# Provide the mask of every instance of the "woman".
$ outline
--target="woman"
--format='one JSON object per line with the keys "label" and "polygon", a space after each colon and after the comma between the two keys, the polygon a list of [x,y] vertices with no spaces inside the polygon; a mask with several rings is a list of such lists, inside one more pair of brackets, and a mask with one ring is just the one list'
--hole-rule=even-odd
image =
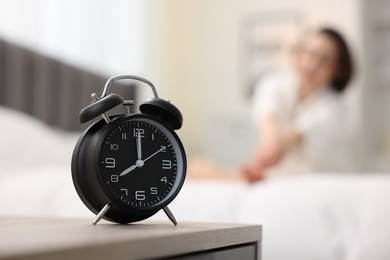
{"label": "woman", "polygon": [[[290,174],[312,171],[322,171],[339,170],[340,165],[347,159],[344,151],[347,145],[345,141],[345,109],[343,105],[342,94],[347,87],[353,73],[353,66],[351,56],[347,44],[343,38],[336,30],[329,28],[322,28],[306,38],[296,51],[294,58],[294,69],[290,72],[281,72],[268,76],[259,83],[256,89],[254,99],[254,117],[260,133],[260,139],[251,162],[242,167],[240,178],[250,182],[260,180],[270,176]],[[189,166],[189,173],[196,176],[201,171],[210,177],[219,178],[227,178],[224,170],[217,166],[198,162]]]}

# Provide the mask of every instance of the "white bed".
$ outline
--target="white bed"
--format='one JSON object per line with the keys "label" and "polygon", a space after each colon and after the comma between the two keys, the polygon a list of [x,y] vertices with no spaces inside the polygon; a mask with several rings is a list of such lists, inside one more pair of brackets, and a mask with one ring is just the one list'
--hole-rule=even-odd
{"label": "white bed", "polygon": [[[343,259],[347,260],[368,259],[390,259],[390,249],[388,245],[390,241],[390,174],[383,173],[361,174],[314,173],[299,177],[276,179],[251,185],[211,182],[186,182],[182,190],[170,206],[178,221],[196,221],[254,223],[262,224],[264,228],[263,247],[263,259],[269,260],[296,259],[302,260]],[[71,179],[70,164],[72,150],[78,137],[78,133],[69,133],[53,129],[25,115],[1,108],[0,115],[2,141],[0,151],[0,215],[35,215],[70,217],[85,217],[87,221],[91,221],[93,216],[77,196]],[[166,219],[164,214],[159,213],[152,219]]]}

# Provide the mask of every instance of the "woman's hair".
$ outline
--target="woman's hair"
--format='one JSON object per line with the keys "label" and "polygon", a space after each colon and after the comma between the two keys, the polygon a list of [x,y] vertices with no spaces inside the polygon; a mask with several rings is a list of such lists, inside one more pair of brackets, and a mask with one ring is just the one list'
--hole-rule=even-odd
{"label": "woman's hair", "polygon": [[318,30],[316,33],[324,35],[330,39],[335,43],[337,50],[337,69],[334,77],[331,81],[330,88],[335,91],[340,93],[344,91],[347,87],[349,82],[353,75],[353,70],[354,70],[352,58],[347,44],[343,37],[340,33],[335,30],[331,28],[324,27]]}

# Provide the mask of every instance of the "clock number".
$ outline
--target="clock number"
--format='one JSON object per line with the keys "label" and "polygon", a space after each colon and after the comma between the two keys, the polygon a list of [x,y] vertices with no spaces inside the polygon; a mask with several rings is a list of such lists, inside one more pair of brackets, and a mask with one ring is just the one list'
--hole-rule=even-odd
{"label": "clock number", "polygon": [[163,179],[162,177],[160,181],[166,183],[167,183],[167,177],[163,177]]}
{"label": "clock number", "polygon": [[115,151],[119,149],[119,145],[117,144],[110,144],[110,150],[114,150]]}
{"label": "clock number", "polygon": [[139,190],[141,191],[136,191],[135,194],[135,199],[139,201],[142,201],[146,199],[145,192],[146,191],[143,191]]}
{"label": "clock number", "polygon": [[150,190],[150,194],[153,195],[157,195],[158,193],[158,188],[156,187],[151,187]]}
{"label": "clock number", "polygon": [[172,168],[172,162],[169,160],[162,160],[162,169],[167,170],[168,170]]}
{"label": "clock number", "polygon": [[105,167],[108,168],[115,168],[115,159],[113,158],[105,158]]}
{"label": "clock number", "polygon": [[122,140],[127,140],[127,133],[122,133]]}
{"label": "clock number", "polygon": [[122,191],[124,191],[126,197],[127,195],[128,197],[128,190],[124,188],[119,189]]}
{"label": "clock number", "polygon": [[119,179],[118,175],[111,175],[111,182],[118,182]]}
{"label": "clock number", "polygon": [[136,138],[139,136],[139,137],[143,138],[144,136],[145,130],[141,128],[134,128],[133,131],[133,137]]}

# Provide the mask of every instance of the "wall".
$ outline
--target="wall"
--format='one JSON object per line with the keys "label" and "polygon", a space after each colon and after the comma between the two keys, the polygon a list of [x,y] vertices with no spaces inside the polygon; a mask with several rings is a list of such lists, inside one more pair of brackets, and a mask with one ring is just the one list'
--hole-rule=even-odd
{"label": "wall", "polygon": [[145,65],[143,55],[145,51],[143,47],[145,28],[143,1],[139,0],[126,1],[122,0],[69,0],[65,1],[57,0],[0,0],[0,36],[51,56],[88,69],[109,75],[128,72],[143,73],[145,69]]}

